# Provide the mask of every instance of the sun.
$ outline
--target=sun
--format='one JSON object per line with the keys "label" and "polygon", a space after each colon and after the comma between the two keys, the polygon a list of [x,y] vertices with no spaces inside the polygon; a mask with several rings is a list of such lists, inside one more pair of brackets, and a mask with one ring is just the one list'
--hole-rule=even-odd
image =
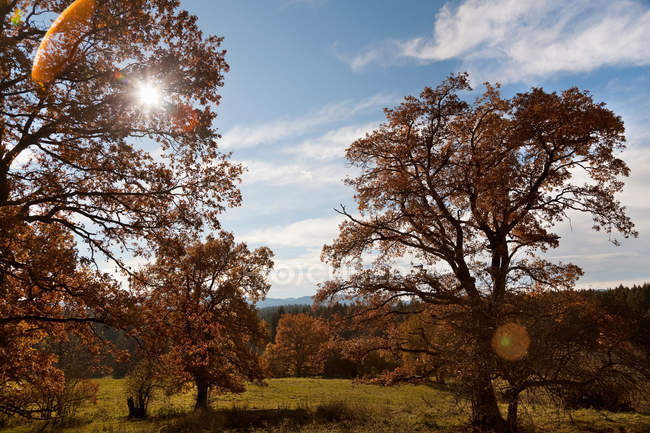
{"label": "sun", "polygon": [[142,82],[137,86],[136,91],[136,96],[139,103],[144,106],[146,110],[151,110],[160,107],[162,104],[162,93],[160,89],[151,82]]}

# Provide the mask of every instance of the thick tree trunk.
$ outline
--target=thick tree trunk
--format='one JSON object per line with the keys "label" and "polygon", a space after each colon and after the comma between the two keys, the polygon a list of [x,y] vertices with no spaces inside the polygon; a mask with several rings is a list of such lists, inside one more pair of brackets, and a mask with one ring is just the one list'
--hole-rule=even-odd
{"label": "thick tree trunk", "polygon": [[472,390],[472,424],[475,431],[484,432],[496,432],[501,433],[506,431],[506,423],[499,409],[495,392],[491,378],[491,373],[494,368],[494,351],[491,344],[493,330],[496,329],[492,314],[489,310],[489,305],[482,305],[482,301],[475,299],[476,303],[473,307],[473,312],[476,319],[476,352],[473,358]]}
{"label": "thick tree trunk", "polygon": [[195,407],[195,410],[208,410],[208,394],[209,386],[205,382],[197,380],[196,383],[197,391],[197,395]]}
{"label": "thick tree trunk", "polygon": [[507,421],[508,433],[517,433],[517,423],[518,401],[518,396],[515,396],[510,400],[508,408]]}
{"label": "thick tree trunk", "polygon": [[505,422],[498,408],[495,392],[488,374],[480,372],[478,377],[473,384],[472,419],[472,424],[476,430],[484,432],[503,432],[505,429]]}

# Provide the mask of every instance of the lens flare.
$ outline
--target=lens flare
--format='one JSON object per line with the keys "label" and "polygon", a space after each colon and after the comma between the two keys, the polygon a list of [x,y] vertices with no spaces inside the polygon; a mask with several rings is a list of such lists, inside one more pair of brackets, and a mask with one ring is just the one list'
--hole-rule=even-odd
{"label": "lens flare", "polygon": [[492,339],[492,347],[498,356],[509,361],[515,361],[521,359],[527,354],[530,343],[530,338],[525,327],[514,323],[506,323],[498,328],[495,332]]}
{"label": "lens flare", "polygon": [[158,88],[149,82],[140,83],[136,90],[136,95],[139,102],[147,109],[152,109],[160,107],[162,103],[162,94],[159,88]]}
{"label": "lens flare", "polygon": [[126,77],[123,73],[119,71],[115,71],[113,75],[114,79],[121,84],[128,84],[128,81]]}
{"label": "lens flare", "polygon": [[96,9],[96,0],[76,0],[59,16],[50,28],[41,42],[35,57],[32,72],[32,78],[36,83],[47,84],[54,80],[74,59],[79,45],[90,25]]}
{"label": "lens flare", "polygon": [[18,7],[14,12],[12,16],[10,21],[12,26],[19,26],[22,22],[22,13],[21,11]]}

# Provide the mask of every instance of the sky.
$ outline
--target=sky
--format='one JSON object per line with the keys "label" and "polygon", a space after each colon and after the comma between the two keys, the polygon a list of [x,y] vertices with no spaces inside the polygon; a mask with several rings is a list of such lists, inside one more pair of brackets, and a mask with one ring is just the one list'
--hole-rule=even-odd
{"label": "sky", "polygon": [[229,66],[215,125],[222,135],[220,147],[249,168],[241,183],[243,206],[224,212],[221,225],[252,247],[267,245],[276,253],[270,297],[280,298],[313,295],[319,283],[331,277],[329,268],[319,260],[322,246],[335,238],[340,217],[333,209],[342,204],[354,210],[353,191],[341,181],[353,172],[344,159],[344,148],[383,122],[383,108],[397,106],[405,95],[417,95],[426,86],[434,87],[452,73],[469,71],[473,86],[480,91],[483,81],[500,82],[505,97],[537,86],[555,92],[574,86],[591,91],[596,101],[602,101],[625,121],[628,149],[621,155],[633,171],[620,198],[640,232],[639,238],[625,240],[616,248],[605,234],[592,231],[590,218],[578,214],[556,228],[562,236],[561,247],[548,253],[553,260],[572,261],[586,271],[579,287],[604,287],[650,281],[650,33],[650,1],[583,0],[567,1],[492,0],[435,1],[341,0],[181,0],[181,6],[197,16],[203,33],[223,36]]}

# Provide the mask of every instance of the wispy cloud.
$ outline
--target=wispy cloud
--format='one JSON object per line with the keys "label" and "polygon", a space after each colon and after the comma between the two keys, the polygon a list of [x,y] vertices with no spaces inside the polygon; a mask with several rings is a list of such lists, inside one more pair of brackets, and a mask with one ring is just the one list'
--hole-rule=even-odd
{"label": "wispy cloud", "polygon": [[323,161],[345,157],[345,149],[352,143],[377,128],[378,122],[356,125],[348,126],[332,130],[316,138],[306,140],[295,146],[285,148],[285,153],[292,154],[305,158]]}
{"label": "wispy cloud", "polygon": [[353,116],[393,104],[397,98],[393,95],[379,94],[360,101],[346,101],[326,105],[319,110],[293,119],[281,119],[261,124],[247,125],[236,125],[225,133],[221,141],[221,147],[225,149],[242,148],[249,148],[274,143],[291,138],[301,137],[318,127],[347,119]]}
{"label": "wispy cloud", "polygon": [[303,247],[320,250],[324,244],[331,242],[336,236],[338,232],[338,225],[344,218],[337,216],[321,218],[306,219],[282,226],[269,227],[253,231],[243,236],[246,241],[253,243],[262,243],[273,247],[274,246]]}
{"label": "wispy cloud", "polygon": [[[329,217],[300,220],[286,225],[279,225],[256,230],[244,235],[242,239],[250,243],[267,245],[280,253],[276,256],[274,269],[270,279],[273,286],[273,296],[295,296],[315,293],[317,285],[333,277],[332,270],[328,265],[320,261],[320,253],[323,245],[330,243],[338,235],[338,226],[343,219],[341,216]],[[299,248],[302,252],[296,256],[286,253],[286,248]]]}
{"label": "wispy cloud", "polygon": [[351,68],[358,70],[374,62],[396,62],[410,59],[423,63],[454,59],[462,59],[464,69],[482,72],[482,78],[487,74],[496,76],[502,81],[516,81],[528,78],[548,76],[559,72],[584,72],[607,66],[650,65],[650,6],[638,1],[626,0],[613,2],[602,0],[580,0],[572,2],[561,0],[538,1],[534,0],[466,0],[455,6],[446,3],[435,16],[433,35],[398,41],[390,40],[348,59]]}
{"label": "wispy cloud", "polygon": [[267,185],[301,185],[305,187],[328,184],[340,184],[349,172],[345,167],[340,164],[326,165],[313,165],[302,163],[279,163],[256,160],[244,160],[240,162],[248,168],[243,177],[244,184],[263,183]]}

